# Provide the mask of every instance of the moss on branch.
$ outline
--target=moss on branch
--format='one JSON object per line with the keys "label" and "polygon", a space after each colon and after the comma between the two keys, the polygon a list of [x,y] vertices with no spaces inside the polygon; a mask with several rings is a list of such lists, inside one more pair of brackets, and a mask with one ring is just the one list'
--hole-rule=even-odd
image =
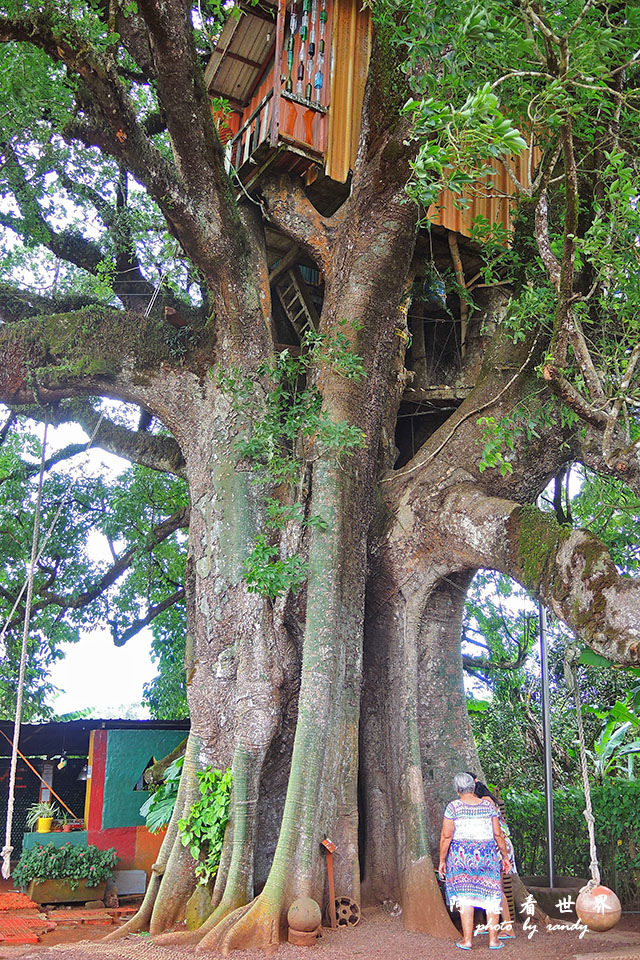
{"label": "moss on branch", "polygon": [[534,505],[522,505],[512,514],[510,524],[517,524],[517,531],[513,542],[517,552],[516,561],[517,567],[522,573],[522,584],[536,594],[550,580],[558,549],[562,542],[569,537],[571,530],[560,525],[552,515],[543,513]]}
{"label": "moss on branch", "polygon": [[[172,336],[175,332],[154,318],[146,318],[138,314],[100,306],[86,308],[79,311],[42,316],[8,325],[0,331],[0,349],[4,357],[12,361],[0,374],[0,397],[6,401],[29,402],[30,397],[37,398],[39,390],[65,390],[94,381],[98,384],[113,381],[125,370],[131,382],[144,382],[149,371],[156,369],[163,363],[173,364],[178,357]],[[191,349],[196,343],[192,332],[185,332],[190,339],[186,346]]]}

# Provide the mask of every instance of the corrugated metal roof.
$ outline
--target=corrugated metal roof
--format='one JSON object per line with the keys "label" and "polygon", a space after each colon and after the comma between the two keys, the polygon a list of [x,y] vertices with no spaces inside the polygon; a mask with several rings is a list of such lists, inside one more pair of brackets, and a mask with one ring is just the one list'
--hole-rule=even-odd
{"label": "corrugated metal roof", "polygon": [[205,71],[205,82],[211,94],[224,97],[237,105],[245,105],[249,100],[256,82],[266,62],[272,53],[275,39],[275,8],[273,8],[273,20],[267,19],[269,13],[260,8],[254,8],[260,11],[258,14],[249,9],[239,15],[230,17],[223,29]]}
{"label": "corrugated metal roof", "polygon": [[[19,748],[25,756],[32,757],[52,756],[60,753],[63,748],[69,755],[86,756],[88,748],[90,731],[98,729],[175,729],[188,731],[190,726],[189,720],[136,720],[87,718],[79,720],[63,721],[45,721],[41,723],[21,723]],[[4,737],[0,737],[0,757],[8,757],[11,753],[11,745]],[[12,742],[13,736],[13,722],[0,721],[0,729]]]}
{"label": "corrugated metal roof", "polygon": [[[501,223],[507,230],[511,225],[511,213],[515,191],[515,186],[502,163],[495,163],[496,174],[486,179],[486,185],[474,192],[467,207],[462,210],[456,208],[454,196],[448,191],[441,194],[437,205],[429,208],[429,217],[432,223],[460,233],[466,236],[471,236],[472,222],[478,216],[483,216],[492,223]],[[527,188],[530,184],[530,150],[525,150],[519,155],[506,160],[517,180]],[[540,158],[540,151],[534,146],[532,169]]]}

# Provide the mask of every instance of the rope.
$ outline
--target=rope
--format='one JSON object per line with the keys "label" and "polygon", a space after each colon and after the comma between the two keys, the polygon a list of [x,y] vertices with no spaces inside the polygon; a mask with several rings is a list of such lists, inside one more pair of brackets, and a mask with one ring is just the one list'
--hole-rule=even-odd
{"label": "rope", "polygon": [[591,878],[583,889],[590,891],[601,883],[595,836],[595,820],[592,808],[590,785],[587,763],[587,759],[578,680],[576,668],[580,653],[580,649],[576,643],[567,648],[565,656],[565,678],[569,691],[574,697],[576,705],[576,710],[581,772],[585,797],[585,809],[583,813],[587,824],[590,852],[590,868]]}
{"label": "rope", "polygon": [[2,877],[7,880],[10,875],[10,860],[13,849],[11,839],[15,794],[15,787],[18,747],[21,722],[24,680],[26,667],[28,638],[33,590],[34,573],[36,564],[39,533],[43,483],[45,467],[46,446],[48,426],[48,416],[45,420],[41,461],[38,484],[30,560],[26,583],[27,594],[25,606],[20,662],[16,701],[16,708],[12,749],[5,837],[5,844],[2,850]]}
{"label": "rope", "polygon": [[[5,844],[1,851],[2,865],[1,872],[4,879],[8,879],[10,875],[10,860],[13,849],[11,841],[19,735],[20,731],[28,636],[32,602],[34,573],[70,494],[75,478],[69,479],[51,523],[38,550],[38,544],[42,493],[45,464],[48,417],[45,423],[32,543],[31,558],[26,579],[3,626],[0,637],[2,643],[25,591],[27,592],[23,626],[23,633],[14,725],[5,835]],[[99,418],[84,451],[85,452],[91,447],[106,414],[102,413]]]}

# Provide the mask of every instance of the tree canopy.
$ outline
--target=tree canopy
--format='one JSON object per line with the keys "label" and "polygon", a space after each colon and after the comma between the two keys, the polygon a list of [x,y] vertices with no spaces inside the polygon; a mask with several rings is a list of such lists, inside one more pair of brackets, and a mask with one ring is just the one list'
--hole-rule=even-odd
{"label": "tree canopy", "polygon": [[[136,465],[114,477],[90,477],[80,471],[85,443],[51,444],[45,460],[40,544],[51,527],[51,534],[37,566],[29,636],[28,673],[25,688],[24,720],[51,714],[48,666],[62,655],[60,645],[77,640],[80,632],[102,624],[109,626],[115,644],[121,645],[145,625],[152,624],[153,648],[158,659],[159,675],[146,694],[158,718],[184,716],[184,674],[173,666],[176,654],[180,663],[180,638],[184,630],[184,551],[177,533],[188,525],[188,506],[183,482]],[[41,442],[18,420],[2,445],[2,548],[3,552],[2,621],[6,626],[2,707],[3,719],[13,719],[24,614],[24,598],[9,619],[25,579],[31,547]],[[52,527],[61,498],[65,498],[63,517]],[[163,642],[167,630],[176,641],[170,646]]]}

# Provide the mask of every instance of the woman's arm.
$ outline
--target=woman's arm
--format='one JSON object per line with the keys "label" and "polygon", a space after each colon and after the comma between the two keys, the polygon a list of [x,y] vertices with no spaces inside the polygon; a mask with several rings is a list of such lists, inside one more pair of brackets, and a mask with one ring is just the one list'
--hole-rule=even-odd
{"label": "woman's arm", "polygon": [[443,820],[440,842],[440,854],[438,871],[441,877],[446,876],[446,860],[454,830],[454,821],[446,817]]}
{"label": "woman's arm", "polygon": [[511,872],[511,863],[509,858],[503,833],[497,816],[492,818],[493,830],[495,840],[501,855],[503,869],[505,873]]}

